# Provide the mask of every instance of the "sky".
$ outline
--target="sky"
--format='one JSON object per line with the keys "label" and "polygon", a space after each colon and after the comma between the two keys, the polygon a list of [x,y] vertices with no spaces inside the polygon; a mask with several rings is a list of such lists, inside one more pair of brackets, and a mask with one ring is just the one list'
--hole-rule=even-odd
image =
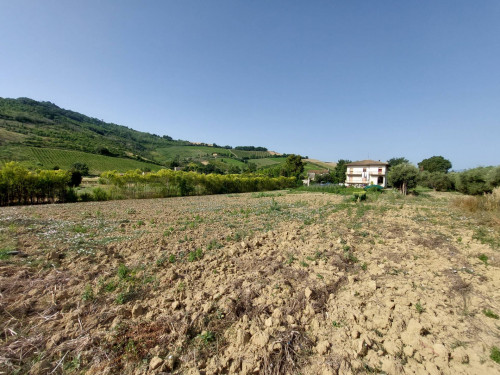
{"label": "sky", "polygon": [[415,164],[428,157],[440,154],[452,162],[454,170],[500,164],[500,0],[351,1],[241,0],[167,0],[163,1],[95,0],[0,0],[0,97],[9,98],[25,97],[54,103],[61,107],[138,130],[185,140],[235,146],[242,145],[263,146],[280,153],[295,153],[324,161],[373,159],[382,160],[403,156]]}

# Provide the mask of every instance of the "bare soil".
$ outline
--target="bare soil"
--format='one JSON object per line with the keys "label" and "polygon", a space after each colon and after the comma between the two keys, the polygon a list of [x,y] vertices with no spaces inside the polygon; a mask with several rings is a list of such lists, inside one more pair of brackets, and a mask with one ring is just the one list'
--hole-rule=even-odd
{"label": "bare soil", "polygon": [[0,208],[0,372],[39,374],[221,374],[357,374],[372,373],[403,374],[500,374],[500,365],[490,359],[491,347],[500,345],[500,293],[498,224],[450,207],[451,193],[428,193],[422,196],[402,198],[397,194],[370,195],[367,202],[352,202],[340,195],[277,192],[268,193],[120,201]]}

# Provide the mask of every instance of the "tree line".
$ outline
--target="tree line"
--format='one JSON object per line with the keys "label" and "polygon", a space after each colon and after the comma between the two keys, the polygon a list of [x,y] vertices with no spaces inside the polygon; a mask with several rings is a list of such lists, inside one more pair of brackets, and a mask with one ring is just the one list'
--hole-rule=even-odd
{"label": "tree line", "polygon": [[79,185],[82,179],[82,174],[86,174],[88,170],[85,165],[75,164],[70,171],[60,170],[41,170],[31,171],[16,162],[10,162],[3,165],[0,169],[0,205],[31,204],[45,203],[134,198],[149,198],[196,195],[239,193],[283,189],[295,187],[297,179],[293,177],[272,177],[252,175],[232,175],[202,174],[195,172],[176,171],[163,169],[155,173],[146,173],[139,170],[129,171],[123,174],[114,171],[104,172],[101,176],[99,182],[104,185],[110,185],[111,189],[96,188],[90,193],[77,194],[74,187]]}

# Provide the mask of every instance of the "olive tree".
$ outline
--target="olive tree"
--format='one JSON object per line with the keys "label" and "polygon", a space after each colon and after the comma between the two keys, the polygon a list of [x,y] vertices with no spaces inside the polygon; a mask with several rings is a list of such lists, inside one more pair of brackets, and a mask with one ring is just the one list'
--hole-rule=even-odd
{"label": "olive tree", "polygon": [[407,194],[408,190],[415,187],[417,183],[418,171],[416,167],[412,165],[407,163],[403,163],[392,167],[388,174],[388,182],[393,186],[397,188],[405,195]]}

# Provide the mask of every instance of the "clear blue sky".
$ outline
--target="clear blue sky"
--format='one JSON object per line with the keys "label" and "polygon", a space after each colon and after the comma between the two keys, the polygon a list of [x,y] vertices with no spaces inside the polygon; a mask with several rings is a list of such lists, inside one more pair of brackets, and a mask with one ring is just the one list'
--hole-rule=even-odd
{"label": "clear blue sky", "polygon": [[136,129],[180,139],[222,144],[264,146],[279,152],[297,153],[326,161],[371,159],[383,160],[402,155],[416,163],[427,157],[441,155],[451,160],[455,169],[500,164],[500,1],[435,1],[312,1],[182,0],[176,1],[0,0],[0,97],[26,97],[53,102],[61,107]]}

